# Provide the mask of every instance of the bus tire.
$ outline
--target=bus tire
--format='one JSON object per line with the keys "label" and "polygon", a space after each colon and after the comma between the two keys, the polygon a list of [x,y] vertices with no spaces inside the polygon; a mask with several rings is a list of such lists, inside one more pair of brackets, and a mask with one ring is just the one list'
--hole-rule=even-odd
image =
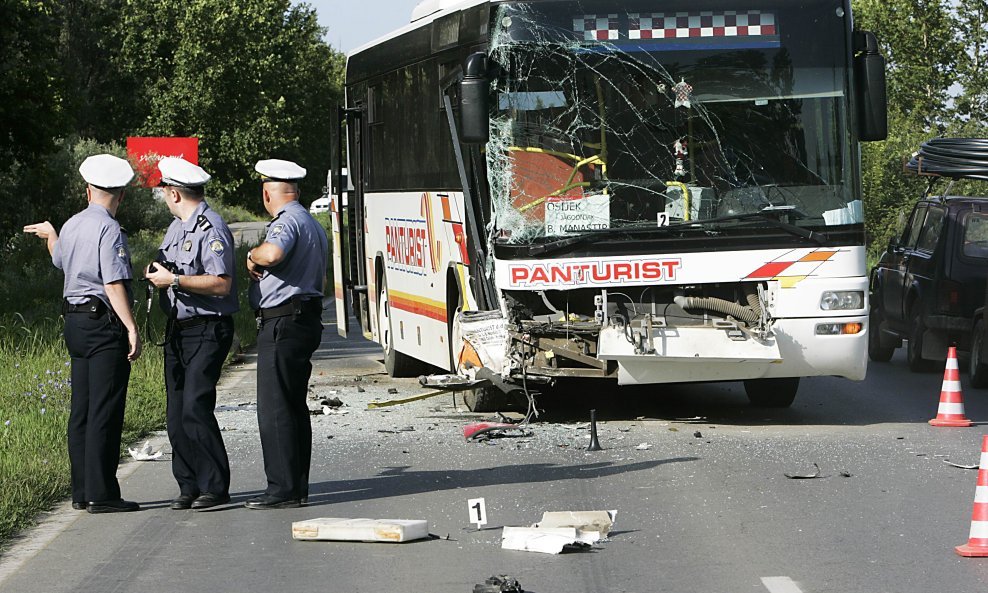
{"label": "bus tire", "polygon": [[797,376],[792,378],[774,378],[746,380],[743,382],[745,391],[751,405],[758,407],[779,408],[785,408],[791,406],[796,395],[800,380]]}
{"label": "bus tire", "polygon": [[483,387],[463,391],[464,403],[469,411],[477,413],[486,413],[516,411],[524,412],[527,408],[527,399],[521,390],[506,393],[494,387]]}
{"label": "bus tire", "polygon": [[382,277],[380,294],[378,300],[378,329],[384,356],[384,362],[386,370],[391,377],[399,378],[419,376],[425,365],[416,359],[397,351],[393,342],[393,323],[390,313],[390,303],[386,277]]}
{"label": "bus tire", "polygon": [[971,338],[971,346],[969,368],[969,376],[971,388],[981,388],[988,387],[988,364],[985,363],[986,354],[984,350],[985,346],[985,336],[984,338],[985,325],[984,320],[978,320]]}

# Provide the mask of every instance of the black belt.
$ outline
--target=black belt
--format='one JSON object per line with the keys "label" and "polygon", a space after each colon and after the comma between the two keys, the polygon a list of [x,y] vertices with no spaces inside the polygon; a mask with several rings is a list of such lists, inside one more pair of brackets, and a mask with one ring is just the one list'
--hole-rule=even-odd
{"label": "black belt", "polygon": [[78,304],[72,304],[67,299],[62,302],[62,314],[79,313],[85,313],[97,317],[108,311],[106,305],[100,298],[91,296],[86,302]]}
{"label": "black belt", "polygon": [[208,315],[202,315],[179,320],[177,319],[173,321],[174,325],[180,329],[185,329],[205,324],[211,321],[218,321],[231,318],[230,316]]}
{"label": "black belt", "polygon": [[278,306],[266,308],[262,308],[256,311],[256,317],[261,320],[264,320],[298,314],[312,310],[317,312],[322,310],[322,303],[321,299],[317,297],[307,299],[293,298]]}

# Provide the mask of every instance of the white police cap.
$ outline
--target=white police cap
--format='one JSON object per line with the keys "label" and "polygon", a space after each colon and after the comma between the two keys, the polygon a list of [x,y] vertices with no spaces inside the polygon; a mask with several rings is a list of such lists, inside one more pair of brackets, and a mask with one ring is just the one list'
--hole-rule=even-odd
{"label": "white police cap", "polygon": [[304,178],[307,172],[306,169],[293,162],[279,159],[269,159],[258,161],[255,166],[255,170],[262,175],[265,181],[276,181],[295,182]]}
{"label": "white police cap", "polygon": [[134,177],[134,172],[129,163],[125,160],[109,154],[100,154],[87,157],[79,167],[79,171],[85,181],[92,186],[105,189],[115,189],[127,186]]}
{"label": "white police cap", "polygon": [[210,175],[200,167],[180,157],[165,157],[158,161],[158,167],[161,174],[161,185],[190,188],[203,186],[211,179]]}

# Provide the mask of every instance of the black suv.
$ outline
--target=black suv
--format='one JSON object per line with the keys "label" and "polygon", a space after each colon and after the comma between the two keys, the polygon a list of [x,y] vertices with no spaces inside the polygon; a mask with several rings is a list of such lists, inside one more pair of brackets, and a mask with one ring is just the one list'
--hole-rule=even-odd
{"label": "black suv", "polygon": [[[945,361],[948,345],[955,344],[961,350],[969,350],[976,316],[984,306],[988,273],[988,199],[964,197],[925,198],[916,204],[901,237],[892,240],[871,274],[871,313],[869,337],[869,356],[872,361],[887,362],[903,339],[907,339],[907,359],[912,371],[932,370],[938,367],[937,361]],[[972,370],[978,370],[980,354],[972,365]]]}

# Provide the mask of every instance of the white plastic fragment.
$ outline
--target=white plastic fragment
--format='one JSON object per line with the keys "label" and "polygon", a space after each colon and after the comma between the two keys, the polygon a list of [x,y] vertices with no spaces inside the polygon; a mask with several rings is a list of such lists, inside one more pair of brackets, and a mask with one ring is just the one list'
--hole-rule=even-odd
{"label": "white plastic fragment", "polygon": [[538,528],[574,528],[586,532],[598,532],[602,538],[607,538],[616,518],[616,510],[608,511],[578,511],[544,512],[540,522],[532,526]]}
{"label": "white plastic fragment", "polygon": [[318,518],[292,523],[292,537],[297,540],[350,541],[400,543],[429,537],[428,521],[424,520],[377,519],[359,518]]}
{"label": "white plastic fragment", "polygon": [[647,443],[641,443],[634,448],[637,450],[649,450],[652,446],[651,444]]}
{"label": "white plastic fragment", "polygon": [[601,539],[600,533],[595,531],[582,531],[575,528],[516,527],[504,527],[502,535],[502,549],[557,554],[561,553],[565,547],[587,548]]}
{"label": "white plastic fragment", "polygon": [[154,451],[149,441],[146,441],[140,449],[128,448],[130,454],[136,461],[144,461],[155,460],[161,457],[163,453],[162,451]]}

